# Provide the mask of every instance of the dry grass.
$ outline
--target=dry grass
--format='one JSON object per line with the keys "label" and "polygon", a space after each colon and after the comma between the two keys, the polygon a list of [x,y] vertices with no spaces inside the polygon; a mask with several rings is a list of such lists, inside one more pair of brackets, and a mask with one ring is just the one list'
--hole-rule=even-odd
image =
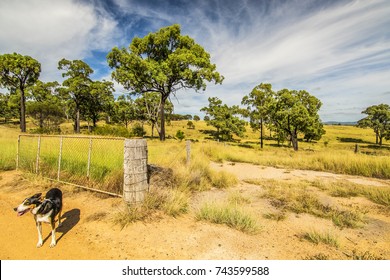
{"label": "dry grass", "polygon": [[154,189],[146,194],[144,201],[142,203],[135,205],[126,205],[123,210],[119,211],[114,215],[112,220],[114,224],[120,225],[122,229],[129,224],[139,221],[144,221],[151,220],[159,216],[160,213],[175,217],[187,213],[189,209],[189,198],[190,196],[188,192],[177,189]]}
{"label": "dry grass", "polygon": [[332,220],[334,224],[340,228],[360,228],[365,222],[365,218],[364,214],[356,209],[341,209],[321,203],[317,195],[312,191],[308,189],[310,183],[298,182],[299,183],[291,182],[280,182],[273,180],[264,180],[260,181],[254,180],[247,180],[248,183],[261,185],[266,191],[266,192],[260,196],[263,198],[269,199],[272,206],[273,206],[281,211],[290,211],[297,214],[306,213],[318,217]]}
{"label": "dry grass", "polygon": [[329,232],[324,232],[326,233],[316,231],[312,230],[314,231],[306,232],[303,236],[303,238],[315,244],[323,243],[324,244],[332,246],[336,248],[338,248],[340,245],[337,237],[333,234]]}
{"label": "dry grass", "polygon": [[285,220],[287,218],[286,211],[279,211],[277,212],[271,213],[267,213],[263,215],[264,218],[272,220],[279,221],[277,222]]}
{"label": "dry grass", "polygon": [[313,182],[312,181],[312,185],[326,192],[330,195],[336,197],[342,197],[347,198],[360,196],[365,197],[375,203],[388,207],[390,207],[390,189],[388,188],[372,186],[365,186],[360,184],[356,184],[352,182],[345,180],[330,181],[317,180]]}
{"label": "dry grass", "polygon": [[359,252],[355,250],[354,249],[351,255],[350,254],[351,259],[356,260],[383,260],[383,258],[376,255],[368,251],[363,252]]}
{"label": "dry grass", "polygon": [[252,215],[248,213],[243,209],[235,205],[230,204],[204,203],[196,215],[197,220],[203,220],[218,224],[224,224],[230,227],[249,234],[254,234],[258,233],[260,228],[256,220]]}

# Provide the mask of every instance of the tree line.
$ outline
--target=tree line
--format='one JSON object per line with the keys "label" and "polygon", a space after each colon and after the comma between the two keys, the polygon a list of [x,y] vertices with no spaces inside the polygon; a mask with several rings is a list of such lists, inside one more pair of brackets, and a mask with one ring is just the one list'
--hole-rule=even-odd
{"label": "tree line", "polygon": [[[210,62],[210,55],[190,37],[182,35],[180,26],[176,24],[161,29],[142,38],[135,37],[128,48],[121,48],[115,47],[108,53],[107,58],[108,65],[113,69],[111,77],[130,92],[129,96],[124,96],[113,102],[113,83],[108,81],[92,81],[90,76],[93,72],[89,65],[80,60],[72,60],[62,59],[58,65],[58,69],[62,71],[65,79],[61,85],[55,83],[45,84],[38,81],[41,70],[41,64],[34,58],[15,53],[0,55],[0,86],[8,89],[10,94],[2,94],[1,102],[13,105],[19,109],[20,126],[21,132],[26,132],[26,103],[35,101],[41,103],[40,99],[43,95],[49,98],[46,104],[29,106],[34,111],[31,115],[42,119],[52,111],[60,112],[73,119],[75,132],[80,133],[80,118],[88,119],[94,127],[102,111],[106,113],[108,118],[117,118],[126,125],[131,116],[136,115],[148,120],[157,130],[161,140],[165,140],[165,128],[166,114],[172,111],[173,106],[170,99],[179,89],[193,89],[197,91],[206,89],[206,82],[222,83],[223,77],[216,70],[216,66]],[[8,116],[16,113],[12,106],[2,105],[2,114]],[[59,118],[52,117],[38,122],[43,125]],[[133,95],[140,96],[141,100],[136,101],[128,97]],[[134,104],[139,105],[141,102],[144,106],[137,106],[134,110]],[[57,110],[64,107],[66,110]]]}
{"label": "tree line", "polygon": [[[216,71],[216,65],[211,63],[209,54],[189,36],[182,35],[180,26],[176,24],[161,29],[142,38],[135,37],[127,48],[114,47],[107,55],[107,62],[112,71],[111,77],[130,92],[115,99],[113,82],[107,81],[95,81],[90,78],[94,71],[88,64],[81,60],[72,60],[62,59],[57,63],[64,79],[62,83],[40,81],[41,64],[34,58],[15,53],[0,55],[0,86],[8,89],[9,92],[0,94],[0,117],[6,120],[19,117],[21,131],[26,132],[26,114],[30,116],[41,130],[57,128],[63,119],[73,119],[75,133],[80,133],[80,120],[86,120],[93,128],[102,117],[109,123],[121,123],[127,128],[130,122],[137,120],[151,123],[153,133],[157,130],[160,140],[165,141],[165,121],[171,119],[192,119],[190,115],[173,114],[173,105],[171,100],[180,89],[206,90],[206,82],[222,83],[225,78]],[[217,138],[221,140],[231,140],[233,135],[243,136],[246,121],[242,118],[248,118],[252,128],[259,131],[260,144],[263,148],[264,128],[272,131],[278,142],[289,140],[295,150],[298,150],[298,135],[302,133],[307,141],[319,140],[325,132],[318,113],[322,105],[321,101],[304,90],[295,90],[283,89],[275,92],[270,84],[261,83],[242,99],[243,109],[236,105],[228,106],[216,97],[209,98],[209,106],[200,110],[206,114],[205,121],[217,129]],[[373,128],[377,136],[377,143],[381,144],[383,138],[389,137],[389,105],[383,104],[367,108],[363,113],[369,116],[358,122],[360,126]]]}
{"label": "tree line", "polygon": [[259,131],[260,147],[263,148],[264,142],[264,132],[265,128],[273,132],[278,142],[283,142],[287,140],[291,143],[294,150],[298,150],[298,134],[304,134],[304,138],[308,141],[315,140],[319,140],[325,132],[321,121],[318,112],[322,104],[321,101],[304,90],[293,90],[283,89],[276,92],[272,90],[272,84],[261,83],[257,86],[247,95],[243,97],[242,102],[246,107],[242,108],[236,105],[229,107],[217,98],[209,98],[209,107],[204,107],[201,110],[211,117],[208,123],[216,127],[218,135],[223,139],[230,140],[233,133],[241,137],[245,131],[245,121],[240,118],[240,116],[247,117],[253,130]]}

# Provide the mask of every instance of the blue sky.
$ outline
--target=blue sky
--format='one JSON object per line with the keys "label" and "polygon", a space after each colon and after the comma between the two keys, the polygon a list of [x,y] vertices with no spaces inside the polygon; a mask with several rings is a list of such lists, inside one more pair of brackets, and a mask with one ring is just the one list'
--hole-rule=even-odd
{"label": "blue sky", "polygon": [[[181,25],[183,33],[193,38],[210,53],[212,62],[217,65],[217,69],[225,78],[222,85],[209,85],[205,92],[197,93],[190,90],[179,92],[173,101],[176,113],[202,114],[198,110],[208,104],[207,97],[216,96],[229,105],[240,105],[243,96],[248,94],[254,86],[263,82],[272,84],[274,89],[305,89],[320,99],[323,104],[320,114],[322,121],[356,121],[362,118],[361,111],[371,105],[390,102],[390,0],[327,0],[208,0],[168,0],[106,0],[0,0],[0,53],[16,52],[36,58],[42,65],[41,79],[45,81],[62,80],[61,74],[57,69],[58,61],[63,58],[85,60],[95,71],[93,79],[110,79],[111,69],[107,66],[106,55],[114,46],[127,47],[135,36],[141,37],[162,27],[177,23]],[[116,83],[116,94],[126,92]]]}

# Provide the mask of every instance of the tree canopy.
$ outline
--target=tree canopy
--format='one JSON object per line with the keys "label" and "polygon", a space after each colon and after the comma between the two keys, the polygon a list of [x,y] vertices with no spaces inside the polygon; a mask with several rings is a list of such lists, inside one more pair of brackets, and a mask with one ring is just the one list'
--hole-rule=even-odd
{"label": "tree canopy", "polygon": [[217,130],[216,136],[218,140],[227,141],[231,141],[233,138],[233,134],[238,136],[242,136],[245,131],[245,121],[239,117],[242,113],[242,109],[235,105],[231,107],[225,104],[222,104],[222,101],[216,97],[212,97],[208,99],[210,105],[201,109],[203,111],[210,117],[206,121],[208,125],[214,126]]}
{"label": "tree canopy", "polygon": [[194,40],[188,36],[181,35],[181,30],[180,25],[176,24],[161,29],[142,38],[134,38],[131,43],[128,49],[115,47],[107,56],[109,66],[114,69],[112,74],[112,78],[124,86],[125,89],[141,94],[149,92],[159,92],[161,99],[160,112],[161,128],[160,140],[165,140],[165,112],[164,107],[167,99],[181,89],[185,88],[199,90],[205,90],[206,86],[206,81],[218,83],[222,83],[223,78],[216,70],[216,65],[211,63],[209,54],[198,44]]}
{"label": "tree canopy", "polygon": [[20,54],[14,53],[12,54],[6,54],[0,55],[0,86],[4,87],[10,90],[11,94],[18,94],[20,97],[20,126],[21,132],[26,132],[26,88],[33,85],[38,79],[41,71],[41,64],[36,60],[29,56],[24,56]]}
{"label": "tree canopy", "polygon": [[254,88],[249,95],[243,97],[242,102],[243,105],[247,105],[247,113],[250,119],[250,124],[253,130],[260,130],[260,145],[263,149],[263,140],[264,136],[263,134],[263,130],[264,125],[270,123],[270,107],[274,99],[274,93],[272,90],[272,84],[267,84],[262,83]]}
{"label": "tree canopy", "polygon": [[27,114],[33,118],[35,124],[39,127],[40,131],[58,131],[58,127],[61,122],[64,115],[64,111],[62,109],[63,105],[58,95],[58,88],[59,84],[56,82],[51,82],[45,83],[38,80],[34,86],[30,87],[31,94],[30,101],[27,102]]}
{"label": "tree canopy", "polygon": [[319,117],[318,112],[322,104],[321,101],[304,90],[293,90],[283,89],[275,93],[274,101],[270,107],[270,116],[272,124],[276,127],[277,131],[282,131],[289,136],[294,149],[296,152],[298,149],[298,133],[312,133],[317,132],[319,139],[325,132],[322,128],[322,124]]}
{"label": "tree canopy", "polygon": [[74,122],[74,130],[76,133],[80,133],[80,117],[81,111],[85,102],[89,101],[89,95],[91,82],[90,76],[93,72],[92,68],[86,63],[80,60],[75,60],[71,61],[66,59],[62,59],[58,65],[58,69],[65,71],[62,75],[63,77],[67,77],[62,84],[64,87],[62,91],[64,98],[68,100],[68,105],[71,110],[71,115]]}
{"label": "tree canopy", "polygon": [[365,109],[362,113],[368,116],[358,121],[358,127],[369,127],[373,129],[376,135],[376,144],[382,145],[383,141],[383,138],[390,139],[390,106],[387,104],[381,104],[375,105],[369,107]]}

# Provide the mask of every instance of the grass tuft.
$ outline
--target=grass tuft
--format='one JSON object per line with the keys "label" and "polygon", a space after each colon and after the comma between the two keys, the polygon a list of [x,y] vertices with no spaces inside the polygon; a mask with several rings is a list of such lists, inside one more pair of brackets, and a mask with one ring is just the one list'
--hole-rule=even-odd
{"label": "grass tuft", "polygon": [[211,203],[205,203],[200,209],[196,216],[197,220],[203,220],[218,224],[224,224],[230,227],[249,234],[257,234],[260,228],[256,221],[254,217],[236,206],[229,204],[222,204],[222,205]]}
{"label": "grass tuft", "polygon": [[122,229],[129,224],[139,221],[145,221],[154,218],[160,211],[167,215],[175,217],[187,213],[189,208],[189,193],[178,189],[155,189],[146,195],[142,203],[135,205],[126,205],[124,209],[115,214],[113,219],[113,223],[121,226]]}
{"label": "grass tuft", "polygon": [[337,238],[332,234],[330,232],[322,233],[315,231],[311,231],[306,233],[303,235],[303,238],[315,244],[323,243],[337,248],[339,247],[339,242]]}
{"label": "grass tuft", "polygon": [[365,221],[364,214],[359,212],[356,210],[341,210],[321,203],[316,195],[308,190],[302,181],[299,184],[282,182],[277,182],[273,180],[259,182],[255,180],[251,180],[250,183],[255,184],[260,184],[265,188],[266,192],[260,197],[270,199],[271,205],[283,211],[290,211],[298,214],[305,213],[321,218],[331,219],[335,225],[341,228],[356,228],[361,227]]}
{"label": "grass tuft", "polygon": [[285,220],[287,216],[285,211],[278,211],[280,212],[272,213],[267,213],[263,215],[264,218],[277,221],[281,221]]}
{"label": "grass tuft", "polygon": [[351,258],[354,260],[385,260],[381,257],[379,257],[374,254],[373,254],[368,251],[362,252],[364,253],[360,252],[353,250]]}

